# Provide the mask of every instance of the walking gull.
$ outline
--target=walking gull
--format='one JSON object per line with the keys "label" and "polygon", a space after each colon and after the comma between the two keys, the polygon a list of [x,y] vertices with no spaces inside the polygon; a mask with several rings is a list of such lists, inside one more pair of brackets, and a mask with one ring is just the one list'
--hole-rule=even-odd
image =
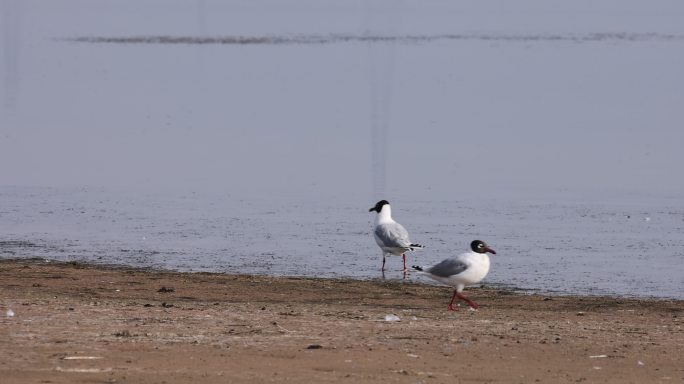
{"label": "walking gull", "polygon": [[488,247],[487,244],[479,240],[475,240],[471,242],[471,251],[452,257],[446,259],[433,266],[427,267],[413,266],[412,268],[429,277],[435,280],[451,286],[455,288],[448,310],[455,311],[453,305],[456,298],[463,300],[469,304],[470,308],[475,309],[479,308],[478,304],[466,297],[461,293],[465,287],[480,282],[487,274],[490,267],[490,261],[487,253],[497,254],[494,250]]}

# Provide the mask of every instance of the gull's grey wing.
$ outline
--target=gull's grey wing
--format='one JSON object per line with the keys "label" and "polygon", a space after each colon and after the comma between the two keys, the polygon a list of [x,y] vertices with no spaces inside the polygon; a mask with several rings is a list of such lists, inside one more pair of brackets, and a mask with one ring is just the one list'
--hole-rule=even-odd
{"label": "gull's grey wing", "polygon": [[396,223],[381,224],[376,227],[374,233],[385,247],[400,248],[409,248],[411,244],[407,230],[401,225],[395,222]]}
{"label": "gull's grey wing", "polygon": [[448,277],[459,274],[467,269],[469,265],[462,261],[454,258],[450,258],[444,260],[426,270],[431,274],[440,277]]}

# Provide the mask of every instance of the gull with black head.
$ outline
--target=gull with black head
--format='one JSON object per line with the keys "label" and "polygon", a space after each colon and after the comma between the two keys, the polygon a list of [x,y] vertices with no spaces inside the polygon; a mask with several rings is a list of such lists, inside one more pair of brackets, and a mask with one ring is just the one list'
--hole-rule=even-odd
{"label": "gull with black head", "polygon": [[373,234],[376,242],[381,249],[383,258],[382,269],[384,271],[386,255],[395,255],[403,257],[403,271],[407,271],[406,264],[406,252],[419,248],[423,248],[423,246],[410,241],[408,232],[403,226],[392,219],[390,203],[386,200],[381,200],[373,207],[369,209],[369,213],[374,211],[378,213],[375,220],[375,225]]}
{"label": "gull with black head", "polygon": [[456,297],[468,303],[471,309],[475,310],[479,308],[478,304],[464,296],[462,292],[465,287],[480,282],[488,273],[490,266],[490,261],[487,253],[496,254],[494,250],[488,247],[486,243],[480,240],[475,240],[471,242],[471,250],[472,251],[448,258],[432,266],[427,267],[413,266],[412,268],[423,274],[435,280],[451,286],[455,288],[451,301],[448,307],[448,311],[455,311],[453,305]]}

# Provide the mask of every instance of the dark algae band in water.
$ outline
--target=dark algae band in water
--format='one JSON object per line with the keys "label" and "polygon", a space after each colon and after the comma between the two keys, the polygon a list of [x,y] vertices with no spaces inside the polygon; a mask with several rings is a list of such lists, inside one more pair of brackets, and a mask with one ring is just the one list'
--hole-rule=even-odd
{"label": "dark algae band in water", "polygon": [[198,45],[208,44],[225,45],[244,45],[327,44],[357,42],[366,43],[393,43],[414,44],[445,40],[464,40],[518,42],[569,42],[573,43],[596,42],[613,42],[618,41],[633,42],[656,41],[684,41],[684,35],[653,33],[619,33],[557,34],[473,34],[404,35],[400,36],[339,34],[319,34],[308,35],[304,34],[264,36],[172,36],[168,35],[150,36],[89,36],[66,38],[61,40],[81,43],[120,44],[175,44]]}

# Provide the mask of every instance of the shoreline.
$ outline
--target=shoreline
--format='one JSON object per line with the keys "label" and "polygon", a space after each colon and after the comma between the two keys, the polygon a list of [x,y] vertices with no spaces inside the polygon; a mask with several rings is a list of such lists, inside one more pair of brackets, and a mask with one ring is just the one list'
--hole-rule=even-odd
{"label": "shoreline", "polygon": [[679,356],[684,345],[684,300],[515,293],[504,289],[466,288],[465,294],[482,306],[476,313],[462,307],[456,312],[445,311],[452,292],[448,286],[397,281],[361,280],[164,271],[117,266],[23,260],[0,260],[0,338],[7,341],[0,344],[0,373],[4,383],[43,382],[199,382],[285,382],[289,381],[437,383],[528,382],[675,382],[684,380],[684,359]]}
{"label": "shoreline", "polygon": [[[362,278],[351,276],[324,276],[320,277],[304,275],[275,275],[264,273],[247,273],[243,274],[227,272],[207,271],[188,271],[160,268],[135,266],[122,264],[99,263],[92,261],[65,261],[49,259],[38,257],[30,258],[10,258],[0,259],[0,266],[4,263],[21,263],[41,265],[69,265],[84,268],[89,267],[106,270],[136,271],[149,273],[196,274],[223,276],[248,276],[281,279],[305,279],[318,280],[366,282],[394,282],[404,284],[411,284],[419,286],[426,286],[443,287],[449,291],[450,287],[425,277],[419,280],[411,280],[396,278],[368,277]],[[684,298],[662,296],[605,294],[605,293],[590,294],[582,293],[570,293],[562,291],[546,291],[536,288],[524,288],[501,283],[484,283],[470,287],[466,287],[465,291],[473,289],[481,289],[499,291],[503,291],[507,294],[524,295],[534,295],[556,297],[596,298],[613,299],[663,301],[684,301]]]}

